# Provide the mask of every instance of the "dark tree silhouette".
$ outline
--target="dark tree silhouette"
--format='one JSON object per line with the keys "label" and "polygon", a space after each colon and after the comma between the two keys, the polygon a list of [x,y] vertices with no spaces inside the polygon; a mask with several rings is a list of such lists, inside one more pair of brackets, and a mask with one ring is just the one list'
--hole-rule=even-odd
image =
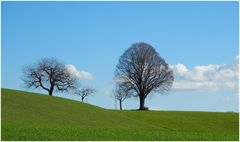
{"label": "dark tree silhouette", "polygon": [[114,98],[118,100],[119,101],[120,109],[121,111],[122,109],[122,102],[128,98],[131,97],[127,90],[124,90],[123,86],[122,88],[120,84],[117,84],[113,94],[114,94]]}
{"label": "dark tree silhouette", "polygon": [[49,95],[52,96],[54,90],[62,92],[65,91],[69,91],[70,89],[74,89],[77,83],[77,79],[70,74],[67,70],[64,64],[54,58],[42,58],[44,59],[40,60],[37,64],[25,66],[23,69],[23,77],[22,79],[27,87],[30,88],[41,88],[47,91],[48,91]]}
{"label": "dark tree silhouette", "polygon": [[124,54],[120,57],[118,65],[116,66],[115,77],[117,81],[121,86],[124,90],[128,90],[133,96],[139,97],[140,101],[140,105],[139,110],[143,110],[147,109],[144,105],[146,97],[152,92],[158,92],[162,94],[170,90],[172,86],[174,79],[173,71],[169,67],[163,58],[161,58],[154,48],[150,45],[145,43],[135,43],[123,53]]}
{"label": "dark tree silhouette", "polygon": [[84,98],[90,95],[91,95],[96,92],[96,90],[88,87],[83,88],[77,89],[74,91],[74,94],[76,94],[80,96],[81,96],[82,103],[84,100]]}

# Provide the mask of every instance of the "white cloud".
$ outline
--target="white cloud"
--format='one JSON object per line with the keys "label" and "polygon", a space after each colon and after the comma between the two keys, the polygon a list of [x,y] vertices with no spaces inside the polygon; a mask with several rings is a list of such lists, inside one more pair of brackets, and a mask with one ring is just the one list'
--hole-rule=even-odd
{"label": "white cloud", "polygon": [[79,79],[83,78],[81,79],[85,79],[89,80],[93,79],[93,77],[91,73],[85,71],[77,70],[77,69],[74,65],[68,64],[66,65],[65,65],[67,69],[67,70],[72,76],[78,78]]}
{"label": "white cloud", "polygon": [[235,89],[238,88],[238,74],[239,68],[238,70],[239,64],[238,57],[236,57],[236,61],[234,63],[230,64],[219,64],[221,65],[216,64],[212,64],[206,65],[196,66],[190,69],[185,66],[186,65],[180,64],[174,65],[170,65],[174,72],[175,80],[173,85],[173,89],[176,90],[217,90],[231,88]]}

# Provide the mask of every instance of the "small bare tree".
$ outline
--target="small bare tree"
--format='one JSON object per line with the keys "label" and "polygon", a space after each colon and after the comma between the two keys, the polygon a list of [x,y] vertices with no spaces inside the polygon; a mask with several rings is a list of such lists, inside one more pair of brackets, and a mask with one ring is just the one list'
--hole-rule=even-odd
{"label": "small bare tree", "polygon": [[96,92],[96,90],[89,87],[83,87],[85,88],[76,89],[74,92],[74,94],[76,94],[80,96],[81,96],[82,103],[84,101],[84,97],[85,99],[86,97],[91,95]]}
{"label": "small bare tree", "polygon": [[119,60],[119,62],[116,67],[115,76],[122,88],[129,91],[133,96],[139,97],[140,103],[139,110],[143,110],[147,109],[144,105],[145,99],[151,92],[155,92],[164,93],[171,89],[174,79],[173,72],[163,58],[161,58],[154,48],[150,45],[145,43],[135,43],[123,53]]}
{"label": "small bare tree", "polygon": [[23,69],[23,77],[22,79],[27,87],[30,88],[40,88],[46,90],[51,97],[52,95],[54,90],[62,92],[65,91],[69,91],[70,89],[74,89],[77,83],[77,79],[70,74],[63,63],[54,58],[45,58],[41,60],[37,63],[37,64],[25,66]]}
{"label": "small bare tree", "polygon": [[113,94],[114,94],[114,98],[119,101],[120,110],[122,110],[122,102],[128,98],[130,98],[131,97],[126,89],[125,91],[123,87],[122,89],[120,85],[119,87],[120,84],[117,84]]}

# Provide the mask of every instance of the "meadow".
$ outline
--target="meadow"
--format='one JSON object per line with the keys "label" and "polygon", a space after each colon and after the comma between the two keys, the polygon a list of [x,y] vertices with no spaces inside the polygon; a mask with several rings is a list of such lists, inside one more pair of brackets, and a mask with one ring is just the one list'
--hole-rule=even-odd
{"label": "meadow", "polygon": [[1,89],[1,117],[1,140],[74,140],[125,140],[175,140],[226,140],[237,141],[239,138],[239,114],[230,112],[201,112],[179,111],[153,111],[111,110],[76,101],[53,96],[44,95],[16,90]]}

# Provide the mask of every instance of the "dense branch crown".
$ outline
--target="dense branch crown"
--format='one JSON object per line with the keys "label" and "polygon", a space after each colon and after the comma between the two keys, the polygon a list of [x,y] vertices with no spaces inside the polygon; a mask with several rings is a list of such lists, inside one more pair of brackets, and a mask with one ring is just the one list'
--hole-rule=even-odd
{"label": "dense branch crown", "polygon": [[134,43],[130,48],[125,51],[121,57],[120,56],[119,62],[116,67],[115,76],[117,80],[117,83],[121,84],[122,87],[129,91],[133,92],[135,95],[140,96],[145,98],[148,94],[152,91],[163,93],[164,93],[170,89],[173,83],[174,78],[173,73],[173,72],[163,58],[161,58],[154,48],[150,45],[145,43]]}
{"label": "dense branch crown", "polygon": [[45,58],[41,60],[36,64],[27,66],[23,69],[23,80],[26,86],[26,87],[41,88],[48,91],[51,96],[52,94],[52,93],[54,89],[58,91],[67,91],[70,89],[76,88],[75,87],[77,83],[77,79],[72,76],[67,70],[65,65],[54,58]]}

